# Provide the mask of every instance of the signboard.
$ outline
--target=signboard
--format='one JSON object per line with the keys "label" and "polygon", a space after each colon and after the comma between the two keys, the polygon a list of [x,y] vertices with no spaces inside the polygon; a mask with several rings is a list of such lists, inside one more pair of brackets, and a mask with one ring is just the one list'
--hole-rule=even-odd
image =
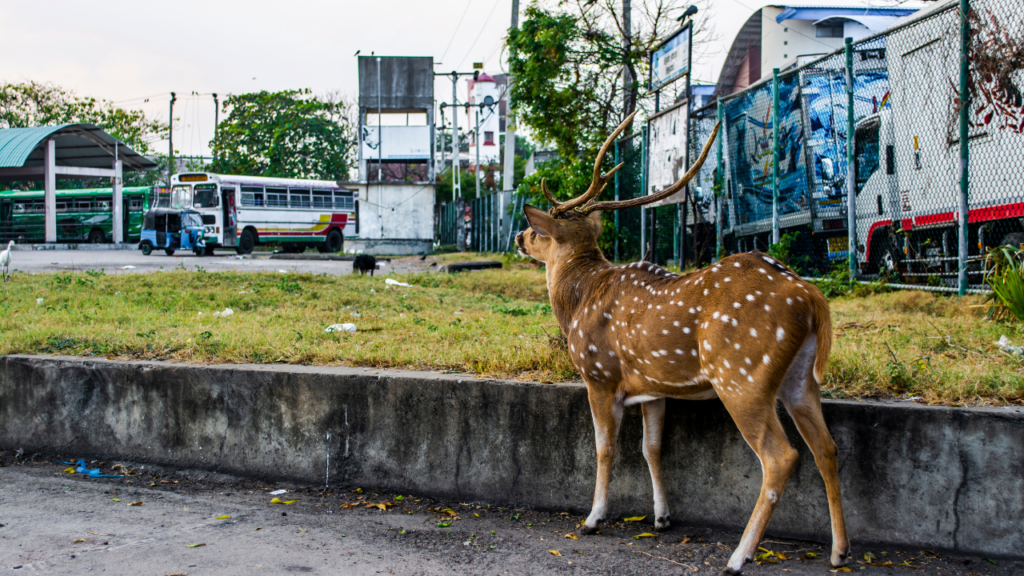
{"label": "signboard", "polygon": [[[687,169],[685,158],[688,135],[687,130],[688,110],[685,102],[681,102],[649,120],[648,185],[647,195],[660,191],[674,184],[683,177]],[[654,206],[679,203],[685,199],[685,188],[669,197],[650,206]]]}
{"label": "signboard", "polygon": [[430,158],[430,126],[383,126],[383,148],[378,151],[381,146],[381,139],[378,135],[379,126],[362,126],[362,157],[367,160],[376,160],[378,156],[384,160],[425,160]]}
{"label": "signboard", "polygon": [[653,92],[689,73],[690,61],[690,48],[692,32],[692,20],[664,42],[652,52],[650,64],[651,75],[649,85],[649,91]]}

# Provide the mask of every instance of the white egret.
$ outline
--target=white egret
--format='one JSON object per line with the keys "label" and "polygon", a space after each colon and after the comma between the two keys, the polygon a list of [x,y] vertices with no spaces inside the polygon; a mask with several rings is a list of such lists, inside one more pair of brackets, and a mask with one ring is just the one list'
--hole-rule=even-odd
{"label": "white egret", "polygon": [[8,275],[8,271],[11,260],[11,253],[15,244],[13,240],[9,242],[8,247],[4,251],[0,252],[0,265],[3,269],[4,284],[6,282]]}

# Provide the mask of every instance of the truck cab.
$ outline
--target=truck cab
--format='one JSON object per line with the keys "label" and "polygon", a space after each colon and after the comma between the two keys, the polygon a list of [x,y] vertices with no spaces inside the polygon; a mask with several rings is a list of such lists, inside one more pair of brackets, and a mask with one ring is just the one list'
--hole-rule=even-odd
{"label": "truck cab", "polygon": [[901,248],[894,232],[899,229],[898,179],[897,174],[891,110],[884,109],[862,119],[856,124],[854,136],[854,176],[856,203],[858,261],[863,274],[879,274],[885,269],[894,270]]}

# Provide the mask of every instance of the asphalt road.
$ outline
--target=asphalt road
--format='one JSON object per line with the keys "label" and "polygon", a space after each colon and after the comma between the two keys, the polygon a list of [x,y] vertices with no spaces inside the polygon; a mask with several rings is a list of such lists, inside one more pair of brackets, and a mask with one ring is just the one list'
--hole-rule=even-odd
{"label": "asphalt road", "polygon": [[[583,511],[555,512],[511,509],[484,502],[442,502],[419,496],[352,490],[356,487],[308,487],[128,464],[136,474],[123,479],[92,479],[62,472],[67,467],[51,461],[62,456],[25,455],[31,459],[16,461],[12,450],[0,455],[0,573],[44,572],[53,574],[202,575],[313,573],[326,574],[718,574],[739,538],[739,533],[679,525],[655,538],[634,538],[653,529],[649,522],[616,522],[592,536],[569,538]],[[870,548],[879,562],[892,562],[897,568],[852,563],[854,572],[869,574],[1003,575],[1024,573],[1024,563],[945,556],[914,550]],[[826,575],[828,548],[819,543],[772,539],[762,544],[778,562],[747,566],[746,575]],[[279,498],[294,504],[272,504],[270,490],[287,489]],[[862,559],[867,549],[854,544],[855,559]],[[367,504],[388,503],[385,511]],[[95,463],[108,472],[112,463]]]}
{"label": "asphalt road", "polygon": [[[272,259],[270,253],[256,253],[239,258],[232,249],[219,250],[215,256],[198,257],[187,251],[177,251],[173,257],[157,251],[147,257],[135,250],[17,250],[12,253],[11,271],[32,273],[95,270],[102,269],[109,274],[154,272],[182,267],[193,271],[197,265],[207,271],[220,271],[305,272],[341,275],[352,273],[352,261],[318,260],[316,251],[308,250],[303,260],[286,259]],[[374,274],[434,270],[438,267],[429,268],[432,259],[421,260],[416,256],[379,261],[379,270]]]}

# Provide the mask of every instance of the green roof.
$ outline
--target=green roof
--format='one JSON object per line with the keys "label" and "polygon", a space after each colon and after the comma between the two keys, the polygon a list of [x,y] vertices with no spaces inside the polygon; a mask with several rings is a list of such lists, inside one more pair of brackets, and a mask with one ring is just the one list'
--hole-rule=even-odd
{"label": "green roof", "polygon": [[156,169],[157,163],[139,154],[119,140],[92,124],[84,123],[49,126],[0,129],[0,173],[5,168],[43,166],[43,150],[46,140],[52,138],[55,143],[55,161],[61,165],[81,167],[110,167],[116,150],[118,159],[122,160],[124,169],[130,171]]}

